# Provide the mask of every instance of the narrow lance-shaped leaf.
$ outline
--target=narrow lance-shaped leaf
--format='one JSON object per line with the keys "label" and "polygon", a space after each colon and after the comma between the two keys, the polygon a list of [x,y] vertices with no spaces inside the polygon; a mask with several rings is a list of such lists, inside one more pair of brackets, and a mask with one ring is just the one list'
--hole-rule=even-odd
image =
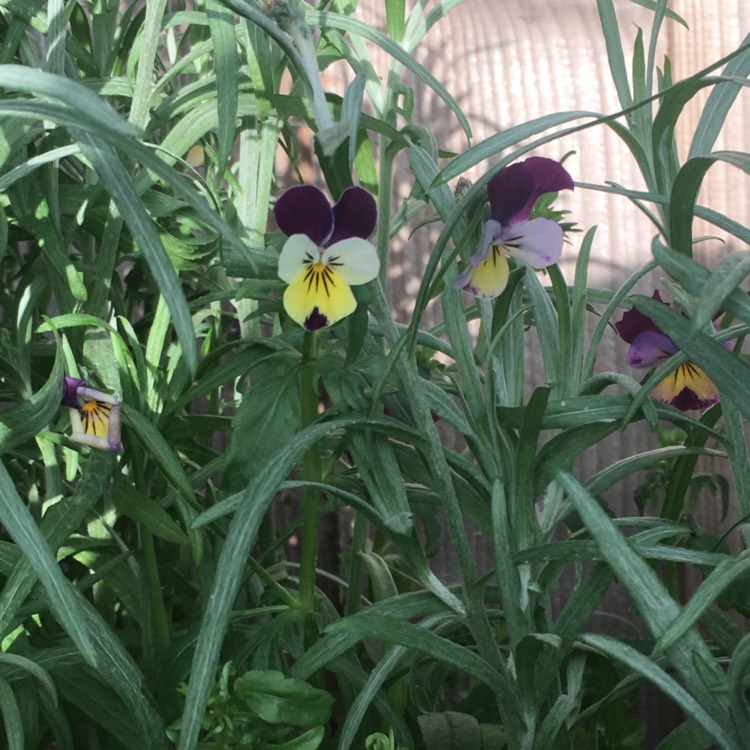
{"label": "narrow lance-shaped leaf", "polygon": [[197,349],[191,315],[177,276],[159,238],[157,231],[138,194],[128,173],[113,147],[101,142],[82,131],[73,130],[74,134],[87,158],[91,161],[100,178],[115,202],[135,241],[146,259],[155,281],[170,310],[175,331],[180,342],[185,363],[193,374],[197,368]]}
{"label": "narrow lance-shaped leaf", "polygon": [[88,632],[80,612],[80,603],[75,596],[76,592],[59,567],[53,553],[28,509],[15,489],[13,481],[4,466],[0,463],[0,522],[31,564],[38,578],[44,587],[57,619],[76,644],[84,657],[91,664],[96,664],[96,654]]}

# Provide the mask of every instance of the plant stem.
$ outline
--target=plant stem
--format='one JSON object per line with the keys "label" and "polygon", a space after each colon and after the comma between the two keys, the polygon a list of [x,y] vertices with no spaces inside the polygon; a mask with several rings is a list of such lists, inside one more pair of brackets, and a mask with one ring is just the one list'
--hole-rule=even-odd
{"label": "plant stem", "polygon": [[[310,611],[314,610],[314,602],[317,556],[317,527],[320,498],[320,491],[307,486],[304,491],[301,510],[302,520],[299,595],[298,605],[301,609]],[[316,420],[318,411],[318,396],[316,379],[311,365],[316,355],[316,332],[306,331],[303,347],[303,356],[300,371],[300,392],[301,424],[302,430]],[[303,475],[305,480],[311,482],[322,482],[322,470],[319,444],[315,443],[306,452],[303,461]]]}

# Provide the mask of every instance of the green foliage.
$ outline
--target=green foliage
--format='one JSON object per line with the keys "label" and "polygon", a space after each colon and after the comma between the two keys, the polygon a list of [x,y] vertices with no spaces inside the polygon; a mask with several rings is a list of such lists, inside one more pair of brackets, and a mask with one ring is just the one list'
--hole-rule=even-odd
{"label": "green foliage", "polygon": [[[199,747],[233,748],[250,747],[260,750],[273,750],[278,747],[287,750],[317,750],[324,736],[326,725],[330,718],[333,697],[326,692],[272,670],[252,670],[236,677],[233,665],[229,662],[223,666],[215,691],[208,701]],[[179,721],[170,730],[170,735],[179,736]]]}
{"label": "green foliage", "polygon": [[[750,615],[750,456],[745,435],[750,401],[747,357],[741,351],[750,323],[748,251],[731,251],[712,270],[692,258],[694,218],[706,219],[747,247],[747,216],[730,217],[697,203],[705,175],[719,162],[746,178],[750,156],[713,146],[750,70],[750,42],[681,82],[656,63],[659,36],[679,18],[665,0],[636,0],[653,11],[651,28],[638,31],[632,52],[624,48],[613,0],[596,1],[620,112],[553,112],[469,144],[472,128],[458,100],[413,54],[426,35],[461,0],[385,1],[385,30],[361,22],[354,0],[329,0],[313,8],[295,0],[206,0],[194,6],[163,2],[25,3],[0,2],[0,523],[0,711],[6,747],[308,750],[617,749],[642,747],[647,728],[634,707],[643,683],[655,685],[686,718],[657,748],[744,748],[750,727],[747,686],[750,640],[736,618]],[[544,276],[517,264],[496,301],[468,300],[453,288],[459,269],[481,244],[489,180],[501,168],[540,147],[556,158],[559,136],[607,126],[623,141],[646,187],[581,185],[634,203],[653,223],[652,260],[613,291],[589,288],[588,270],[598,238],[544,194],[531,214],[558,222],[579,247],[572,283],[553,265]],[[305,333],[286,315],[276,266],[286,238],[268,220],[276,198],[309,169],[334,200],[353,183],[367,187],[377,199],[379,277],[355,289],[357,310],[331,328]],[[600,346],[630,306],[649,316],[680,349],[639,382],[625,372],[596,372]],[[121,396],[123,455],[98,452],[73,442],[60,400],[65,375]],[[407,326],[395,323],[385,298],[392,238],[429,227],[436,231]],[[721,401],[700,415],[651,399],[653,389],[689,360],[717,384]],[[441,101],[468,145],[450,155],[427,125],[414,120],[415,79]],[[584,479],[578,469],[585,453],[636,422],[654,441]],[[625,590],[637,612],[638,640],[600,633],[598,612],[614,584]],[[674,134],[686,105],[708,93],[684,163]],[[638,517],[619,517],[609,502],[626,478],[638,483]],[[674,308],[631,292],[653,270],[664,276]],[[705,531],[696,518],[704,502],[719,504],[735,525]],[[530,392],[524,354],[531,338],[541,345],[540,386]],[[352,73],[344,93],[325,91],[321,72],[336,62]],[[396,167],[407,158],[409,197],[394,210]],[[701,581],[687,597],[679,586],[682,571],[695,571]],[[493,162],[473,185],[462,179],[467,169]],[[451,577],[437,576],[436,554],[450,557]],[[429,304],[441,307],[438,325],[425,325]],[[376,70],[372,44],[386,55],[386,71]],[[703,471],[701,456],[720,462],[720,471]]]}

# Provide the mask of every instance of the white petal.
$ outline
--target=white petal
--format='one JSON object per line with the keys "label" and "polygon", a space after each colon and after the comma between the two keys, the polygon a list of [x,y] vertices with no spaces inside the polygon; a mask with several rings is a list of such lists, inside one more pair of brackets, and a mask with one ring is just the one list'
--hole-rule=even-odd
{"label": "white petal", "polygon": [[341,276],[348,285],[357,285],[366,283],[372,280],[377,276],[379,269],[379,261],[375,247],[364,239],[353,237],[336,243],[324,251],[322,259],[323,263],[332,266]]}
{"label": "white petal", "polygon": [[485,227],[483,241],[480,250],[471,257],[469,261],[472,266],[477,266],[486,259],[490,246],[498,243],[498,240],[502,237],[503,227],[498,221],[490,219],[486,222]]}
{"label": "white petal", "polygon": [[289,237],[283,247],[279,257],[278,270],[278,274],[281,279],[287,283],[291,283],[304,266],[307,259],[317,261],[319,252],[318,248],[310,238],[303,234],[297,234]]}
{"label": "white petal", "polygon": [[543,218],[537,218],[530,221],[521,222],[504,229],[502,237],[500,241],[508,254],[515,258],[536,268],[544,268],[557,262],[561,256],[563,247],[563,230],[556,222]]}

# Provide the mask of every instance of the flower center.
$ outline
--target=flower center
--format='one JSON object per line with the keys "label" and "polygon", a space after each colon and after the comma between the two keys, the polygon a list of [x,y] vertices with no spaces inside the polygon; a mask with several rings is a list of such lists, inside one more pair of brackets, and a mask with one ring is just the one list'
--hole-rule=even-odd
{"label": "flower center", "polygon": [[334,277],[335,273],[334,269],[342,265],[338,256],[331,257],[325,261],[323,259],[324,247],[317,250],[319,251],[317,261],[312,254],[308,252],[303,262],[305,267],[304,282],[307,286],[307,293],[313,292],[318,293],[322,290],[330,298],[331,292],[336,286]]}
{"label": "flower center", "polygon": [[85,433],[100,436],[106,436],[111,408],[110,404],[100,401],[91,399],[83,401],[80,405],[79,412],[80,413]]}
{"label": "flower center", "polygon": [[493,266],[496,266],[498,257],[503,255],[503,245],[498,243],[491,244],[491,253],[487,260],[491,260]]}

